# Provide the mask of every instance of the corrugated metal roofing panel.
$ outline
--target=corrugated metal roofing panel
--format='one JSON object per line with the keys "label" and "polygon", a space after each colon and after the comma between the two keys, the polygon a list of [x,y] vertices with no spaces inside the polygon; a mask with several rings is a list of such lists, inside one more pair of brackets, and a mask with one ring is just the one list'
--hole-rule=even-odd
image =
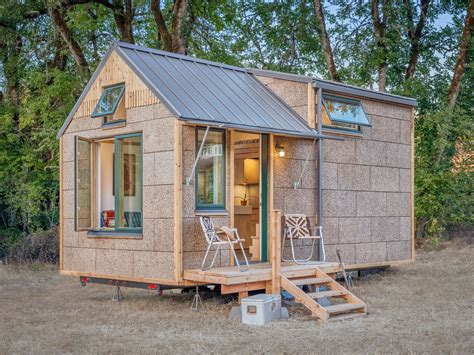
{"label": "corrugated metal roofing panel", "polygon": [[119,54],[137,73],[141,78],[169,108],[180,119],[212,125],[220,125],[226,127],[243,128],[258,131],[310,137],[317,137],[316,131],[308,126],[303,119],[272,92],[257,80],[250,72],[245,69],[199,59],[117,42],[116,47]]}

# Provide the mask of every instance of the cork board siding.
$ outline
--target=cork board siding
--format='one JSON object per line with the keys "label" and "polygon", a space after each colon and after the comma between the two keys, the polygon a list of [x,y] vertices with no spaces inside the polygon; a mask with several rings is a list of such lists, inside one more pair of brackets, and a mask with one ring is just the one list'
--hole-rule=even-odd
{"label": "cork board siding", "polygon": [[[191,269],[200,267],[207,247],[207,243],[200,224],[199,219],[195,212],[195,175],[190,186],[183,185],[183,269]],[[188,177],[192,170],[195,158],[195,127],[184,125],[182,133],[183,135],[183,182]],[[230,133],[227,131],[226,164],[226,207],[229,211],[230,202],[230,188]],[[219,255],[216,260],[215,266],[228,266],[230,262],[228,246],[223,246]],[[215,225],[229,225],[231,220],[229,216],[212,216]]]}
{"label": "cork board siding", "polygon": [[359,138],[346,137],[344,141],[324,141],[323,212],[324,217],[323,222],[329,261],[337,261],[336,248],[340,248],[346,263],[372,263],[411,259],[410,241],[411,205],[410,207],[411,174],[410,117],[412,109],[365,100],[363,105],[372,123],[372,128],[363,128],[363,136]]}
{"label": "cork board siding", "polygon": [[[306,140],[284,137],[274,137],[274,143],[284,145],[286,154],[283,158],[276,155],[273,156],[273,176],[274,180],[273,203],[273,208],[282,210],[282,215],[295,213],[306,214],[310,219],[310,224],[314,227],[317,213],[317,186],[316,147],[311,140]],[[310,255],[312,242],[307,240],[302,243],[298,241],[295,243],[296,247],[296,258],[305,258]],[[302,171],[304,163],[309,153],[309,160],[301,182],[301,187],[295,191],[294,184],[298,179]],[[291,259],[291,253],[290,244],[287,242],[283,252],[283,257]],[[317,246],[315,252],[317,256]]]}
{"label": "cork board siding", "polygon": [[103,87],[124,82],[126,86],[125,97],[125,108],[137,107],[155,104],[159,102],[158,98],[153,94],[131,69],[120,57],[115,51],[110,56],[83,101],[74,115],[74,118],[79,117],[90,116],[103,90]]}
{"label": "cork board siding", "polygon": [[[87,127],[73,123],[93,121],[90,117],[73,119],[70,126],[62,138],[64,143],[63,158],[63,214],[64,269],[68,271],[93,272],[100,274],[135,277],[169,279],[173,279],[173,175],[174,157],[173,130],[175,119],[164,106],[159,104],[127,109],[127,126],[106,130],[91,124]],[[125,239],[93,238],[87,237],[87,232],[74,232],[74,139],[76,135],[93,139],[97,139],[130,132],[143,132],[143,190],[143,239]],[[115,261],[123,259],[123,263]]]}
{"label": "cork board siding", "polygon": [[308,102],[308,84],[304,83],[291,81],[273,78],[268,77],[256,76],[257,79],[264,84],[267,88],[271,90],[278,96],[299,115],[307,122]]}
{"label": "cork board siding", "polygon": [[[371,128],[363,128],[363,136],[358,138],[345,137],[345,141],[324,141],[323,172],[323,225],[327,259],[331,261],[337,261],[336,248],[340,248],[345,260],[348,264],[406,260],[411,258],[410,243],[410,227],[411,155],[411,108],[369,100],[362,100],[363,106],[372,124]],[[257,77],[260,81],[279,96],[303,118],[307,120],[307,84],[266,77]],[[288,209],[286,205],[291,197],[299,198],[293,190],[279,187],[275,183],[274,198],[274,208]],[[292,168],[290,163],[285,165],[276,161],[274,175],[277,180],[278,169]],[[292,149],[292,144],[287,144],[287,157],[293,157],[299,149]],[[303,246],[300,252],[304,256],[308,251]],[[296,212],[305,213],[299,205],[300,209]]]}

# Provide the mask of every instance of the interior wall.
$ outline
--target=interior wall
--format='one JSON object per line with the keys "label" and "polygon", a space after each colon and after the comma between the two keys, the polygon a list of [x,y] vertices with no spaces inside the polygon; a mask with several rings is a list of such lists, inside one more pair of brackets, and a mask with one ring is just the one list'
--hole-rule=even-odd
{"label": "interior wall", "polygon": [[113,193],[113,164],[114,142],[100,142],[100,187],[101,188],[100,193],[100,210],[103,211],[110,210],[114,210],[115,206],[115,199]]}

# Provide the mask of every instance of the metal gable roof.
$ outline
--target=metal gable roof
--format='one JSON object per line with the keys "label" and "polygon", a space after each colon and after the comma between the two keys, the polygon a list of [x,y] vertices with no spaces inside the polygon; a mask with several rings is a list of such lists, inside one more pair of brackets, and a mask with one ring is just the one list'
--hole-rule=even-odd
{"label": "metal gable roof", "polygon": [[248,70],[241,68],[162,51],[122,43],[118,43],[117,48],[118,52],[150,88],[168,107],[178,118],[191,122],[233,128],[238,128],[264,132],[272,132],[299,136],[316,137],[316,131],[308,126],[302,118],[279,98],[256,79]]}
{"label": "metal gable roof", "polygon": [[[191,123],[271,133],[275,133],[312,138],[320,137],[314,129],[310,128],[302,118],[275,94],[261,83],[246,69],[209,61],[124,43],[116,42],[112,47],[140,78],[168,108],[177,118]],[[78,102],[59,132],[58,137],[63,134],[78,107]],[[98,68],[86,87],[83,94],[88,90],[100,70]]]}

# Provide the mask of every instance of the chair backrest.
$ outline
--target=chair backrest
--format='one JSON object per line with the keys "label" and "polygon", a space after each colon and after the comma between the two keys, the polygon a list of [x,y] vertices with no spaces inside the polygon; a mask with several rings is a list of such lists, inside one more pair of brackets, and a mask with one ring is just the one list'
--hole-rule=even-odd
{"label": "chair backrest", "polygon": [[201,216],[200,219],[200,223],[205,236],[208,244],[209,243],[219,241],[220,241],[220,239],[217,234],[212,220],[209,216]]}
{"label": "chair backrest", "polygon": [[285,237],[290,238],[290,236],[295,239],[301,237],[310,236],[310,227],[307,216],[303,214],[288,214],[284,216],[284,229]]}
{"label": "chair backrest", "polygon": [[141,212],[133,212],[125,211],[124,214],[125,223],[125,227],[134,228],[138,228],[142,227],[141,224]]}

